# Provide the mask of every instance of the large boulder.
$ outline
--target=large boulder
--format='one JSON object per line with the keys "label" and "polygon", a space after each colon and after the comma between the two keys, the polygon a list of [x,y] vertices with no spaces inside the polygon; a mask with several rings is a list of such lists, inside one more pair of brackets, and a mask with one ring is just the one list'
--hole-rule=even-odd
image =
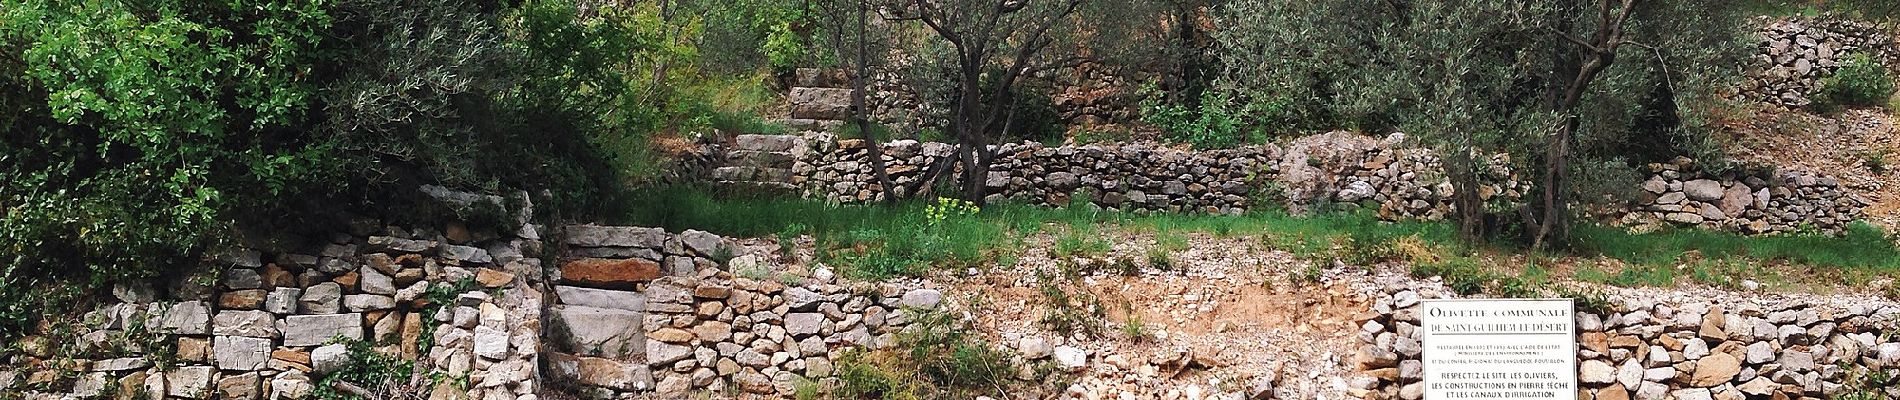
{"label": "large boulder", "polygon": [[1725,214],[1729,216],[1740,216],[1741,212],[1754,202],[1754,196],[1747,185],[1737,184],[1728,188],[1724,193],[1723,197],[1716,204],[1719,209]]}
{"label": "large boulder", "polygon": [[1720,182],[1707,179],[1698,179],[1683,182],[1683,193],[1690,199],[1698,201],[1711,202],[1720,200],[1724,197],[1725,193],[1723,186]]}
{"label": "large boulder", "polygon": [[566,305],[555,307],[556,330],[565,334],[556,335],[557,344],[572,352],[584,355],[609,357],[631,354],[644,348],[643,313],[625,310]]}
{"label": "large boulder", "polygon": [[792,110],[792,119],[842,120],[849,118],[851,103],[851,89],[843,89],[806,87],[800,87],[791,89],[790,96],[790,103]]}

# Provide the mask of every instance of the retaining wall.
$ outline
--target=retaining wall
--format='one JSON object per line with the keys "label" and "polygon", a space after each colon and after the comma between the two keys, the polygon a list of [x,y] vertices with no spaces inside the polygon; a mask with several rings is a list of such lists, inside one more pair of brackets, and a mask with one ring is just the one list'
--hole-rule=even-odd
{"label": "retaining wall", "polygon": [[[985,181],[993,200],[1062,207],[1080,199],[1110,209],[1238,213],[1267,201],[1294,206],[1325,202],[1371,208],[1385,220],[1445,218],[1453,214],[1453,187],[1445,176],[1441,157],[1428,149],[1402,147],[1397,139],[1381,141],[1339,132],[1299,139],[1287,144],[1200,151],[1143,143],[1049,146],[1032,142],[995,145],[996,159]],[[1870,204],[1838,184],[1834,178],[1808,172],[1787,170],[1746,173],[1714,173],[1700,170],[1691,159],[1645,166],[1646,179],[1635,197],[1613,207],[1607,219],[1628,225],[1680,225],[1747,233],[1840,232]],[[706,179],[718,183],[775,188],[837,203],[880,202],[885,192],[873,176],[865,141],[812,133],[805,136],[740,135],[720,167]],[[903,140],[883,144],[884,160],[899,194],[904,194],[932,175],[953,175],[952,144]],[[1504,209],[1519,206],[1532,184],[1516,173],[1509,155],[1490,155],[1478,174],[1478,193],[1490,208]]]}
{"label": "retaining wall", "polygon": [[[1651,295],[1625,298],[1611,297],[1613,310],[1580,310],[1575,319],[1578,327],[1579,399],[1797,399],[1830,398],[1856,390],[1867,390],[1878,399],[1900,396],[1900,387],[1850,385],[1856,377],[1879,371],[1900,372],[1900,344],[1892,335],[1900,325],[1900,307],[1889,302],[1797,299],[1763,295],[1738,299],[1672,298]],[[1418,303],[1424,298],[1451,297],[1441,289],[1389,285],[1362,322],[1358,336],[1364,347],[1353,362],[1366,375],[1351,384],[1363,398],[1416,400],[1422,397],[1422,353]]]}

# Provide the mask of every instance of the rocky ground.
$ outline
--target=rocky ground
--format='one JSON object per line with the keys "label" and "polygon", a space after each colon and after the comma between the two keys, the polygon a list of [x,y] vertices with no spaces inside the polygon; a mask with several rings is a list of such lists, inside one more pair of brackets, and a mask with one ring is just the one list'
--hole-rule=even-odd
{"label": "rocky ground", "polygon": [[1727,150],[1736,161],[1812,171],[1837,177],[1842,185],[1873,204],[1864,210],[1864,219],[1892,230],[1900,225],[1900,130],[1895,129],[1895,118],[1887,109],[1848,110],[1837,116],[1822,116],[1795,110],[1767,110],[1732,129],[1736,136]]}
{"label": "rocky ground", "polygon": [[[1154,232],[1103,227],[1101,237],[1113,245],[1105,254],[1055,257],[1060,228],[1027,237],[1013,261],[984,269],[945,272],[902,284],[944,290],[945,300],[987,341],[1021,354],[1019,376],[1034,377],[1034,366],[1045,365],[1069,372],[1041,386],[1040,393],[1015,393],[1026,399],[1241,399],[1256,398],[1355,399],[1376,381],[1355,370],[1354,356],[1362,347],[1359,322],[1369,318],[1376,303],[1402,290],[1427,299],[1453,295],[1436,277],[1412,278],[1407,265],[1352,266],[1332,262],[1320,265],[1267,245],[1257,236],[1222,237],[1205,233],[1186,233],[1188,244],[1168,257],[1172,264],[1161,269],[1147,261],[1148,250],[1160,245]],[[1615,288],[1557,278],[1558,285],[1573,286],[1618,299],[1714,299],[1726,301],[1807,301],[1822,305],[1842,296],[1795,293],[1745,293],[1705,287],[1657,288]],[[829,276],[834,272],[812,263],[808,239],[790,256],[776,260],[795,274]],[[1049,314],[1077,315],[1096,328],[1059,331],[1047,323]],[[746,244],[762,250],[778,248],[769,240],[750,240]],[[1067,306],[1055,305],[1048,292],[1066,293]],[[1866,302],[1867,296],[1848,296]]]}

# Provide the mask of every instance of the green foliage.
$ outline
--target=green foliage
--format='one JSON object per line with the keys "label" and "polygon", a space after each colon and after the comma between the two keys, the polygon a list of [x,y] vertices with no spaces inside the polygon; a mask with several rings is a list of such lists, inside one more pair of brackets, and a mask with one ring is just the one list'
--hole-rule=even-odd
{"label": "green foliage", "polygon": [[1683,254],[1698,253],[1702,259],[1748,259],[1768,261],[1783,261],[1804,265],[1840,270],[1862,270],[1885,273],[1900,271],[1900,248],[1878,227],[1862,222],[1855,222],[1841,236],[1805,235],[1750,237],[1732,233],[1698,230],[1668,230],[1654,233],[1632,234],[1617,228],[1584,226],[1579,228],[1577,251],[1583,254],[1606,256],[1639,266],[1674,265]]}
{"label": "green foliage", "polygon": [[904,400],[930,398],[968,398],[977,395],[1002,396],[999,392],[1013,385],[1009,377],[1014,370],[1010,363],[1010,354],[976,338],[951,314],[940,312],[923,312],[912,310],[914,324],[899,335],[895,348],[872,351],[853,349],[840,356],[837,366],[837,375],[840,384],[834,389],[832,398],[851,399]]}
{"label": "green foliage", "polygon": [[1257,115],[1271,115],[1275,113],[1253,109],[1256,103],[1249,103],[1247,107],[1236,107],[1229,93],[1217,91],[1205,91],[1198,102],[1198,108],[1191,104],[1168,104],[1153,83],[1142,87],[1142,99],[1139,104],[1142,121],[1163,130],[1169,140],[1186,143],[1200,149],[1231,148],[1244,144],[1265,143],[1264,133],[1253,123]]}
{"label": "green foliage", "polygon": [[1871,172],[1875,174],[1885,174],[1891,167],[1891,162],[1889,158],[1890,153],[1884,150],[1870,150],[1857,154],[1862,160],[1865,167]]}
{"label": "green foliage", "polygon": [[1894,96],[1896,90],[1894,80],[1888,68],[1879,60],[1865,54],[1853,54],[1848,57],[1846,62],[1832,75],[1822,81],[1821,86],[1814,99],[1814,106],[1823,112],[1835,112],[1843,108],[1855,108],[1883,106]]}
{"label": "green foliage", "polygon": [[[1440,222],[1384,222],[1366,213],[1331,213],[1296,215],[1276,210],[1257,210],[1242,216],[1161,213],[1137,214],[1115,211],[994,204],[966,217],[945,217],[938,230],[948,240],[938,245],[965,249],[972,258],[929,256],[907,258],[905,273],[920,273],[934,267],[971,267],[1006,258],[1027,235],[1050,231],[1057,242],[1048,250],[1082,254],[1107,248],[1099,233],[1106,229],[1155,231],[1159,251],[1147,254],[1165,256],[1168,249],[1186,245],[1183,232],[1227,233],[1237,237],[1253,237],[1270,249],[1286,251],[1307,262],[1306,267],[1291,274],[1297,281],[1311,281],[1335,260],[1359,265],[1387,261],[1410,262],[1424,275],[1447,275],[1448,280],[1471,279],[1462,285],[1469,291],[1518,292],[1543,286],[1535,276],[1493,285],[1492,281],[1517,278],[1502,273],[1518,268],[1493,269],[1466,255],[1482,249],[1513,250],[1509,247],[1479,247],[1461,243],[1453,226]],[[1672,285],[1677,276],[1694,276],[1695,270],[1675,271],[1677,264],[1700,265],[1705,283],[1720,285],[1736,284],[1722,275],[1747,276],[1740,271],[1724,271],[1775,261],[1831,272],[1880,275],[1900,272],[1900,248],[1888,234],[1870,224],[1855,223],[1841,236],[1802,235],[1755,237],[1701,230],[1676,230],[1634,235],[1618,228],[1579,226],[1573,249],[1574,255],[1615,259],[1632,267],[1609,269],[1588,264],[1577,269],[1576,279],[1629,286]],[[679,230],[693,228],[734,236],[766,236],[794,227],[819,239],[820,256],[866,265],[862,254],[947,254],[904,250],[924,243],[913,238],[929,236],[903,226],[921,226],[928,205],[914,202],[895,205],[843,206],[802,199],[744,196],[721,198],[704,191],[672,187],[640,202],[651,207],[631,216],[627,223]],[[1088,267],[1114,268],[1122,272],[1137,270],[1141,256],[1091,262]],[[1699,254],[1695,260],[1682,260],[1683,254]],[[888,251],[877,248],[894,244],[900,250]],[[1064,265],[1078,272],[1086,266]]]}
{"label": "green foliage", "polygon": [[338,391],[333,386],[334,382],[348,382],[364,388],[379,388],[385,383],[407,382],[414,369],[414,365],[395,356],[378,353],[365,341],[347,339],[339,337],[331,342],[345,344],[349,360],[341,369],[325,374],[315,382],[316,389],[313,393],[318,399],[329,400],[368,400],[355,395]]}
{"label": "green foliage", "polygon": [[[1900,388],[1900,371],[1873,367],[1858,364],[1851,360],[1843,360],[1837,365],[1844,373],[1844,380],[1839,391],[1832,398],[1844,400],[1890,400],[1900,395],[1896,388]],[[1891,342],[1896,338],[1894,333],[1890,331],[1877,338],[1879,343]]]}
{"label": "green foliage", "polygon": [[[1629,41],[1643,43],[1616,49],[1616,61],[1579,79],[1582,50],[1567,37],[1589,37],[1601,25],[1595,5],[1561,0],[1518,1],[1396,2],[1373,0],[1321,1],[1242,0],[1220,5],[1212,13],[1224,29],[1215,32],[1224,66],[1218,90],[1231,92],[1235,98],[1277,104],[1275,115],[1290,116],[1292,126],[1352,129],[1374,133],[1405,132],[1408,139],[1438,150],[1453,183],[1469,188],[1484,168],[1482,155],[1505,151],[1531,160],[1560,159],[1565,162],[1529,164],[1535,176],[1563,177],[1555,182],[1538,182],[1565,203],[1597,201],[1595,189],[1628,182],[1592,182],[1621,175],[1612,173],[1578,173],[1579,167],[1654,161],[1634,157],[1712,153],[1709,137],[1720,129],[1713,117],[1725,108],[1720,93],[1740,74],[1737,67],[1751,48],[1736,5],[1712,0],[1636,1],[1622,27]],[[1473,239],[1487,234],[1487,217],[1474,208],[1457,216]],[[1574,133],[1561,136],[1567,144],[1560,153],[1548,141],[1556,127],[1570,128],[1568,115],[1577,115]],[[1583,82],[1572,102],[1567,94],[1576,82]],[[1459,198],[1477,204],[1475,193],[1465,192]],[[1547,175],[1537,169],[1562,168]]]}
{"label": "green foliage", "polygon": [[763,0],[689,0],[679,2],[682,10],[673,11],[671,25],[701,27],[695,38],[705,66],[717,75],[745,74],[764,68],[782,72],[810,61],[816,57],[809,34],[810,9],[799,3]]}
{"label": "green foliage", "polygon": [[1425,278],[1436,276],[1441,277],[1446,285],[1454,291],[1462,295],[1489,293],[1509,298],[1530,298],[1541,297],[1542,280],[1537,279],[1537,274],[1530,273],[1520,276],[1501,273],[1482,265],[1475,259],[1464,257],[1453,257],[1440,262],[1414,264],[1411,272],[1414,277]]}
{"label": "green foliage", "polygon": [[[316,85],[307,76],[331,17],[321,1],[268,1],[251,4],[161,1],[132,4],[44,0],[9,2],[0,12],[0,92],[9,124],[0,129],[0,255],[0,315],[26,315],[43,304],[32,288],[71,279],[91,284],[155,276],[160,266],[186,264],[212,242],[232,203],[302,193],[305,184],[334,171],[330,139],[283,131],[302,122]],[[30,318],[10,318],[0,325],[0,336],[9,336],[34,321]]]}
{"label": "green foliage", "polygon": [[1094,258],[1104,256],[1111,250],[1111,245],[1106,237],[1091,224],[1076,224],[1071,226],[1058,236],[1051,251],[1051,255],[1057,258],[1064,258],[1079,257]]}
{"label": "green foliage", "polygon": [[[25,289],[64,280],[96,285],[153,277],[196,262],[235,230],[335,231],[346,214],[382,216],[396,223],[425,214],[414,190],[421,183],[501,193],[523,190],[548,195],[536,200],[538,209],[564,215],[585,215],[627,203],[609,200],[627,184],[656,174],[649,133],[679,126],[719,125],[726,103],[766,97],[755,90],[719,90],[722,80],[702,80],[690,63],[695,51],[676,36],[698,31],[665,24],[654,4],[584,10],[570,0],[511,2],[320,0],[239,2],[23,0],[0,7],[0,190],[0,255],[0,314],[35,309],[46,299],[27,298]],[[0,337],[32,321],[15,317],[0,325]]]}
{"label": "green foliage", "polygon": [[[445,307],[451,307],[459,295],[466,293],[479,286],[471,275],[451,284],[431,284],[423,297],[428,301],[426,305],[419,310],[420,315],[432,316]],[[422,324],[417,342],[417,351],[426,353],[434,347],[436,324]]]}
{"label": "green foliage", "polygon": [[939,198],[937,203],[925,207],[921,216],[908,216],[885,229],[867,228],[849,231],[840,242],[821,248],[827,258],[834,258],[851,267],[844,272],[861,278],[882,279],[899,276],[918,276],[932,267],[974,266],[989,258],[990,249],[998,244],[1001,236],[996,226],[984,222],[976,216],[980,210],[972,203],[955,199]]}

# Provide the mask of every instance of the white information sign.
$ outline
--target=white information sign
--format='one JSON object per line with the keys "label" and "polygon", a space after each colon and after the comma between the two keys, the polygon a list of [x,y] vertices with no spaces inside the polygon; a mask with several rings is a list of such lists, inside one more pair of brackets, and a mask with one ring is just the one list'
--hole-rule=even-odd
{"label": "white information sign", "polygon": [[1422,301],[1420,312],[1423,353],[1423,382],[1426,400],[1497,399],[1577,400],[1578,385],[1576,332],[1573,301],[1569,299],[1458,299]]}

